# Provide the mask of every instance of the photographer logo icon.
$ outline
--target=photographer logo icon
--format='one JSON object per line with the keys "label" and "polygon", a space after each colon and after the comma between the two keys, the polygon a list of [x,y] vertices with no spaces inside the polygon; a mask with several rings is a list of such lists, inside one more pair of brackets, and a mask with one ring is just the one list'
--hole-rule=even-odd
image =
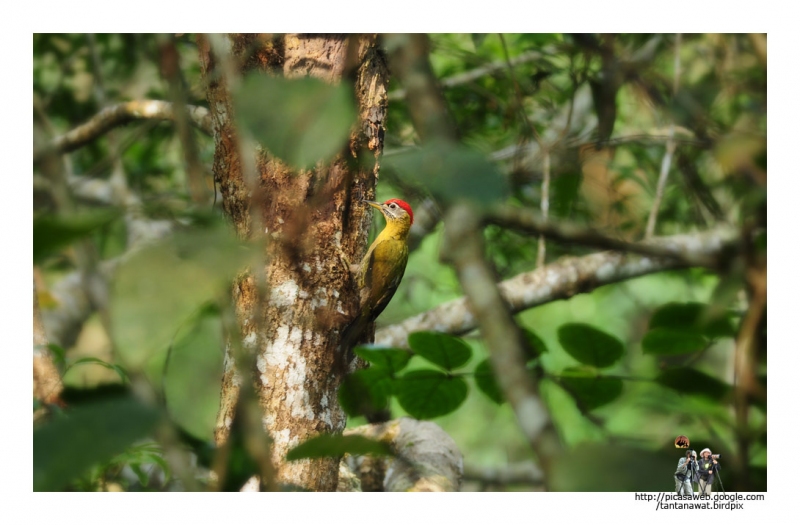
{"label": "photographer logo icon", "polygon": [[681,435],[676,438],[674,443],[676,448],[688,448],[690,444],[689,438],[683,435]]}

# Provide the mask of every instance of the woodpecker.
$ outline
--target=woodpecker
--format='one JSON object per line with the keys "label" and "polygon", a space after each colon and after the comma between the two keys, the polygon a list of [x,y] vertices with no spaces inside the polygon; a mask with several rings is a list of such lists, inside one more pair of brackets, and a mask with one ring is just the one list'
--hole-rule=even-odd
{"label": "woodpecker", "polygon": [[341,345],[345,358],[345,366],[352,360],[352,349],[368,325],[378,317],[391,300],[403,276],[407,263],[409,251],[407,241],[410,228],[413,223],[413,212],[409,204],[399,199],[390,199],[382,203],[365,200],[361,201],[380,210],[386,221],[386,226],[373,242],[359,265],[356,277],[356,284],[360,294],[358,315],[343,331]]}

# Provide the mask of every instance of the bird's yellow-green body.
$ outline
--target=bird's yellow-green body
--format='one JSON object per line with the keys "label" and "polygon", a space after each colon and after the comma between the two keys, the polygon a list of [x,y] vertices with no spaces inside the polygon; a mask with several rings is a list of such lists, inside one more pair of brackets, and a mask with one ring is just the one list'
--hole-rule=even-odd
{"label": "bird's yellow-green body", "polygon": [[357,284],[360,291],[360,304],[361,314],[374,319],[383,311],[394,293],[403,276],[408,258],[408,251],[407,238],[411,223],[403,223],[399,221],[390,221],[370,247],[360,265],[357,280]]}
{"label": "bird's yellow-green body", "polygon": [[408,259],[408,248],[407,239],[413,219],[413,213],[409,205],[397,199],[392,199],[382,203],[363,201],[382,211],[387,225],[370,246],[359,267],[356,277],[356,282],[359,292],[359,314],[345,329],[341,339],[341,348],[349,352],[368,324],[376,319],[389,303],[402,279]]}

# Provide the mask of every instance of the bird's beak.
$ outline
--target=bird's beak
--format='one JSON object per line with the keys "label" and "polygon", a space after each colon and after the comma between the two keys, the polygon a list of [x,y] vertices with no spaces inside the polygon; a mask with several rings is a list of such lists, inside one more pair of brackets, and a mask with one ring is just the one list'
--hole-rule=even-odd
{"label": "bird's beak", "polygon": [[373,201],[365,200],[363,200],[361,201],[369,205],[380,210],[382,207],[381,203],[380,203]]}

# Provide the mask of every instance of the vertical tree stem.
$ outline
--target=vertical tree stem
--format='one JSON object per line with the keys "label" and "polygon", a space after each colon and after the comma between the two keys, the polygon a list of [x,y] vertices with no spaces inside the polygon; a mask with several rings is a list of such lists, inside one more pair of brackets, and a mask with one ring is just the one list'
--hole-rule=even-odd
{"label": "vertical tree stem", "polygon": [[[668,138],[666,146],[666,151],[662,161],[654,202],[649,215],[644,238],[648,239],[654,235],[657,216],[661,201],[663,197],[664,190],[672,159],[676,147],[676,143],[674,139],[675,127],[674,122],[671,122],[668,134]],[[675,100],[679,84],[680,70],[680,56],[681,34],[677,33],[675,43],[674,66],[673,91],[673,100]]]}

